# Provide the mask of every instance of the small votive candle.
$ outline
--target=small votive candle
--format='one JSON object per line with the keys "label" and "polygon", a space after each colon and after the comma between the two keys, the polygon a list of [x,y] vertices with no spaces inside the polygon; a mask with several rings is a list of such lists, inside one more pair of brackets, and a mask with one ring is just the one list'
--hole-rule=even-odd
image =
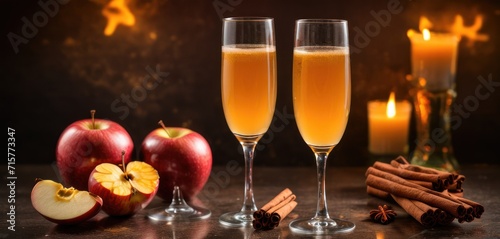
{"label": "small votive candle", "polygon": [[395,101],[394,91],[392,92],[388,102],[378,101],[372,101],[368,102],[369,144],[369,152],[373,154],[382,155],[394,155],[407,153],[408,149],[408,135],[411,110],[411,104],[407,101]]}

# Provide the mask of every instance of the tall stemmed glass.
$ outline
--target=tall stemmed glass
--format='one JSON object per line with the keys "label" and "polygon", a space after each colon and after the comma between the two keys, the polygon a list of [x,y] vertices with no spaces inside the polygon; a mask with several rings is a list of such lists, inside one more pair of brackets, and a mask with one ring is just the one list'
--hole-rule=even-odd
{"label": "tall stemmed glass", "polygon": [[219,219],[220,223],[227,226],[250,226],[253,212],[257,210],[254,200],[252,181],[252,168],[255,148],[259,140],[268,129],[273,117],[276,99],[276,57],[274,33],[274,22],[272,18],[254,17],[236,17],[223,19],[222,69],[222,78],[221,82],[222,100],[225,116],[228,126],[242,146],[245,160],[245,186],[243,206],[239,212],[224,213]]}
{"label": "tall stemmed glass", "polygon": [[349,115],[351,94],[350,72],[347,21],[343,20],[323,19],[303,19],[296,22],[295,31],[295,43],[293,65],[293,101],[295,118],[301,135],[305,142],[310,146],[316,157],[318,194],[316,214],[311,218],[300,218],[293,221],[288,225],[294,233],[311,234],[332,234],[338,232],[344,232],[353,230],[355,226],[352,222],[329,218],[325,188],[325,177],[327,158],[332,149],[338,144],[345,130]]}

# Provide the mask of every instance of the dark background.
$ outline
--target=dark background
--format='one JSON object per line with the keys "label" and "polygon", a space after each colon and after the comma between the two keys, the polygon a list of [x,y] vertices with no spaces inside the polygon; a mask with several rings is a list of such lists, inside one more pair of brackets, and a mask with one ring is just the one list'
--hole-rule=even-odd
{"label": "dark background", "polygon": [[[23,16],[32,22],[33,16],[42,9],[36,1],[2,0],[1,65],[0,74],[2,78],[1,97],[2,125],[16,129],[16,164],[37,163],[49,164],[55,162],[55,149],[59,134],[72,122],[89,117],[89,109],[97,109],[97,117],[115,121],[127,129],[135,144],[135,158],[140,158],[139,146],[146,135],[156,127],[160,118],[169,126],[188,127],[202,134],[211,144],[215,164],[223,165],[230,160],[242,160],[239,145],[226,125],[220,99],[220,65],[221,17],[236,16],[269,16],[275,18],[278,59],[278,96],[274,126],[262,140],[257,151],[255,164],[271,166],[297,166],[314,164],[313,154],[302,140],[295,125],[291,93],[291,75],[294,20],[301,18],[341,18],[349,21],[350,43],[360,51],[352,53],[352,105],[348,126],[341,142],[331,155],[330,165],[369,165],[366,104],[368,100],[387,98],[391,89],[397,88],[397,99],[410,99],[405,76],[410,73],[410,44],[405,32],[410,28],[418,29],[419,16],[425,15],[438,24],[447,24],[453,21],[456,14],[462,14],[466,25],[472,25],[476,16],[483,15],[484,21],[480,33],[489,35],[489,41],[471,43],[464,39],[460,43],[457,70],[457,104],[462,104],[467,97],[474,96],[479,75],[499,83],[499,46],[500,4],[496,1],[399,1],[403,11],[392,15],[389,24],[380,28],[364,45],[355,45],[356,27],[365,33],[365,26],[377,23],[371,12],[387,11],[389,1],[337,1],[317,0],[281,1],[249,0],[232,1],[222,0],[132,0],[127,3],[136,20],[134,27],[119,26],[113,35],[108,37],[102,34],[107,21],[101,12],[107,0],[70,1],[59,8],[26,44],[20,44],[17,54],[8,39],[9,32],[22,36]],[[500,160],[498,145],[500,141],[500,86],[478,105],[453,133],[453,142],[459,163],[483,163],[498,164]],[[129,115],[112,107],[113,102],[135,92],[148,72],[147,67],[170,73],[158,87],[141,96],[134,107],[128,107]],[[409,142],[415,140],[413,127]]]}

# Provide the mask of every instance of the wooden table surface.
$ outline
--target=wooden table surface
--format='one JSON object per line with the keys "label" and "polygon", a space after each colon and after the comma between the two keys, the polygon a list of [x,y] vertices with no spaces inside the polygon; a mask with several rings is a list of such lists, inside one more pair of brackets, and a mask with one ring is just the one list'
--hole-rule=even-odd
{"label": "wooden table surface", "polygon": [[[243,188],[243,172],[236,174],[222,166],[213,168],[210,180],[193,204],[205,207],[212,211],[211,217],[205,220],[186,223],[175,223],[155,222],[145,218],[149,208],[166,207],[167,203],[157,197],[147,208],[132,217],[124,218],[108,217],[103,211],[87,222],[74,226],[59,226],[46,220],[33,209],[30,199],[30,193],[36,177],[58,180],[56,171],[51,165],[16,165],[15,216],[15,232],[8,230],[9,190],[6,169],[2,176],[4,182],[0,194],[1,207],[0,238],[40,238],[44,237],[65,238],[202,238],[315,238],[293,234],[288,227],[289,221],[299,216],[313,216],[316,204],[315,168],[267,168],[255,167],[254,172],[254,189],[257,206],[261,206],[287,186],[297,195],[298,207],[276,228],[269,231],[255,231],[251,228],[224,228],[218,221],[218,217],[225,212],[239,210],[242,204]],[[500,238],[500,165],[464,165],[461,173],[467,177],[464,185],[465,197],[480,203],[485,207],[485,212],[481,218],[469,223],[459,223],[455,220],[451,225],[428,229],[423,227],[396,204],[387,202],[370,196],[365,193],[364,173],[367,167],[329,167],[327,171],[327,193],[330,216],[343,218],[354,222],[357,226],[352,233],[336,234],[332,238],[465,238]],[[393,223],[386,225],[375,223],[369,219],[368,212],[383,203],[393,206],[398,215]]]}

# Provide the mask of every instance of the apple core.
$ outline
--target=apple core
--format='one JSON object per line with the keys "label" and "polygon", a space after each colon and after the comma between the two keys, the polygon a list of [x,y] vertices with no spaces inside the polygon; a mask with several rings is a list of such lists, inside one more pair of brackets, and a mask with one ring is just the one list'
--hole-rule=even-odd
{"label": "apple core", "polygon": [[75,190],[72,186],[71,188],[61,188],[61,189],[57,191],[57,199],[60,200],[71,200],[78,191],[79,190]]}

